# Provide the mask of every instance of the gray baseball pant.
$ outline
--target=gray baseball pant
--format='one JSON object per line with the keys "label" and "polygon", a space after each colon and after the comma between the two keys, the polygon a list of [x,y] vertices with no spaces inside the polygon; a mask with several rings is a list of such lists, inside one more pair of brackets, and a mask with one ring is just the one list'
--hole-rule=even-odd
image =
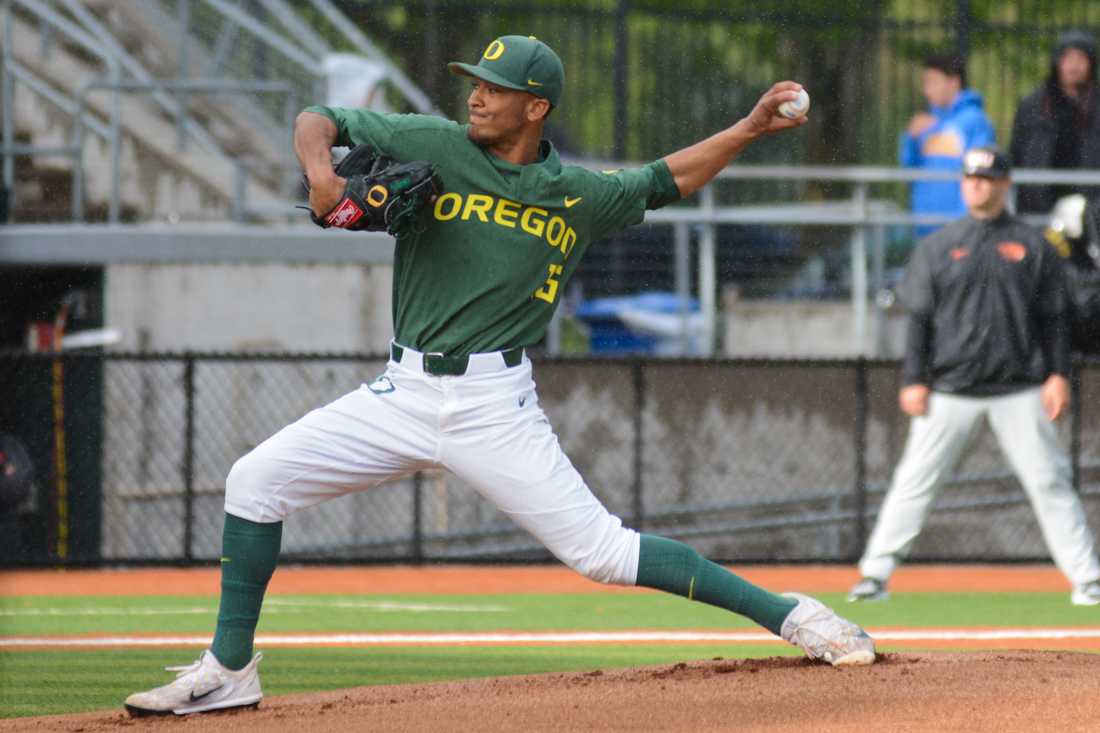
{"label": "gray baseball pant", "polygon": [[1100,579],[1100,568],[1081,502],[1073,490],[1070,461],[1058,442],[1055,426],[1048,420],[1041,403],[1039,386],[1006,395],[991,397],[970,397],[934,392],[930,395],[927,414],[912,419],[907,443],[859,566],[862,575],[885,582],[907,554],[921,530],[941,485],[954,469],[970,437],[982,417],[986,416],[1000,447],[1023,486],[1035,512],[1045,540],[1057,567],[1075,586]]}

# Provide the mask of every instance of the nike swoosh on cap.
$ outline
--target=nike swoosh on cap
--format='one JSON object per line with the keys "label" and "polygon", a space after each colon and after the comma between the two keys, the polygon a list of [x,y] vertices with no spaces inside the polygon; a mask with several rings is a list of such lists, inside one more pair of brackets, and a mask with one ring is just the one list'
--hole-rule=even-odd
{"label": "nike swoosh on cap", "polygon": [[564,204],[566,208],[570,208],[581,201],[582,201],[583,197],[577,197],[572,199],[567,196],[564,199]]}
{"label": "nike swoosh on cap", "polygon": [[527,84],[530,86],[543,86],[543,84],[530,79],[528,79]]}

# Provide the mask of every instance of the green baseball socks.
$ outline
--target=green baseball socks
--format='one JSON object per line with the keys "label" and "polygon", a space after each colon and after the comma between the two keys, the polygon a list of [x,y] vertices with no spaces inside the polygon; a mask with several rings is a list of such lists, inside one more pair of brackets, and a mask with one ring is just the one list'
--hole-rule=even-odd
{"label": "green baseball socks", "polygon": [[[281,545],[282,523],[258,523],[226,514],[221,562],[221,598],[212,652],[223,666],[234,670],[244,668],[252,658],[254,634],[267,585],[275,569]],[[680,542],[651,535],[641,534],[637,585],[660,590],[719,607],[747,617],[779,636],[784,621],[797,602],[754,585],[704,558],[692,548]]]}
{"label": "green baseball socks", "polygon": [[745,580],[704,558],[692,548],[680,542],[652,535],[642,534],[640,540],[640,550],[637,585],[660,590],[726,609],[749,618],[778,636],[784,621],[798,601],[772,593]]}
{"label": "green baseball socks", "polygon": [[228,669],[237,670],[244,668],[252,659],[254,634],[267,585],[275,569],[281,547],[282,523],[257,523],[226,513],[221,558],[221,596],[215,635],[211,650],[217,660]]}

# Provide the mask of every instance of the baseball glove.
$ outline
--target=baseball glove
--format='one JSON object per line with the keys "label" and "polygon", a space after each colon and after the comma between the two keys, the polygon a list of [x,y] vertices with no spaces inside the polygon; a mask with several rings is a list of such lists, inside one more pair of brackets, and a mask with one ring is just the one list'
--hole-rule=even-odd
{"label": "baseball glove", "polygon": [[355,146],[335,167],[335,174],[347,180],[342,199],[327,213],[320,217],[310,211],[312,222],[323,228],[335,227],[356,231],[385,231],[395,236],[405,232],[427,204],[442,191],[442,184],[432,164],[426,161],[415,161],[399,165],[367,144]]}

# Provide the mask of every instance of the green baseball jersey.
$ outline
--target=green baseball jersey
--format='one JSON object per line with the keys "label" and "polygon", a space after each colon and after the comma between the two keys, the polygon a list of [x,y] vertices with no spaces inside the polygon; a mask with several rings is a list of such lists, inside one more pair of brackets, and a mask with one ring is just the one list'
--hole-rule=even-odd
{"label": "green baseball jersey", "polygon": [[466,125],[427,115],[384,115],[365,110],[316,107],[307,110],[327,116],[338,126],[337,145],[369,143],[400,163],[424,159],[435,164],[445,192],[397,242],[394,261],[393,310],[395,341],[419,351],[459,355],[532,345],[541,340],[568,281],[591,242],[643,220],[646,208],[658,208],[681,197],[664,160],[637,169],[599,173],[575,166],[563,166],[551,142],[541,141],[538,162],[520,166],[497,158],[468,139]]}

